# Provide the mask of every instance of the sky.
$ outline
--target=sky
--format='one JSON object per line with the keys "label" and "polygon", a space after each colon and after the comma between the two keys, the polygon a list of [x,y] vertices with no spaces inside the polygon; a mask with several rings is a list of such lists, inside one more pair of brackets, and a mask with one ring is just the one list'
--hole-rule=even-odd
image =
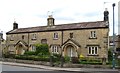
{"label": "sky", "polygon": [[0,32],[1,30],[4,34],[4,38],[6,38],[5,35],[6,37],[5,33],[13,29],[13,23],[15,20],[18,24],[18,27],[21,28],[31,27],[40,26],[45,26],[47,25],[47,21],[48,15],[50,15],[52,14],[55,19],[55,23],[56,25],[61,24],[73,23],[82,22],[101,21],[103,20],[103,13],[106,7],[107,8],[108,8],[109,13],[110,31],[110,35],[112,35],[112,23],[113,13],[112,4],[114,3],[116,4],[115,9],[115,33],[118,34],[118,3],[120,0],[1,0],[0,3]]}

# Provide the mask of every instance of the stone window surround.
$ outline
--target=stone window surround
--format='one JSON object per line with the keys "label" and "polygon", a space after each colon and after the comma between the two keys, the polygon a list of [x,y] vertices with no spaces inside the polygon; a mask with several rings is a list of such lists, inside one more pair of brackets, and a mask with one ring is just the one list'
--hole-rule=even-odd
{"label": "stone window surround", "polygon": [[90,31],[90,35],[89,39],[97,39],[96,35],[96,31]]}
{"label": "stone window surround", "polygon": [[32,34],[32,40],[36,40],[37,39],[36,35],[37,36],[36,34]]}
{"label": "stone window surround", "polygon": [[31,47],[31,51],[36,51],[36,47],[33,45],[31,45],[32,49]]}
{"label": "stone window surround", "polygon": [[53,39],[58,39],[58,33],[56,31],[53,35]]}
{"label": "stone window surround", "polygon": [[47,39],[41,39],[41,43],[43,44],[47,44]]}
{"label": "stone window surround", "polygon": [[86,47],[88,48],[88,56],[98,56],[98,50],[99,46],[90,46]]}
{"label": "stone window surround", "polygon": [[57,45],[52,45],[51,48],[51,52],[54,53],[58,54],[59,52],[59,46]]}

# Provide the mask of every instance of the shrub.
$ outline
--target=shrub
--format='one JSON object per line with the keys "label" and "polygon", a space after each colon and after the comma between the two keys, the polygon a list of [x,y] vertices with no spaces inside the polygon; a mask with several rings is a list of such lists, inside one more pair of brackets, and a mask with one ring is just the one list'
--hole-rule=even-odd
{"label": "shrub", "polygon": [[64,57],[65,61],[66,62],[70,62],[70,57],[66,56]]}
{"label": "shrub", "polygon": [[96,65],[102,65],[102,63],[100,62],[90,62],[86,61],[88,62],[83,61],[79,63],[81,64],[85,64]]}
{"label": "shrub", "polygon": [[38,56],[33,56],[35,55],[30,56],[26,55],[28,56],[24,55],[16,55],[15,58],[17,59],[28,60],[41,61],[49,61],[49,57],[43,57],[45,58]]}
{"label": "shrub", "polygon": [[109,48],[108,55],[108,61],[112,61],[112,52]]}
{"label": "shrub", "polygon": [[4,58],[10,58],[10,54],[11,53],[7,52],[2,55]]}
{"label": "shrub", "polygon": [[59,54],[53,54],[53,61],[56,62],[61,60],[61,55]]}
{"label": "shrub", "polygon": [[44,57],[35,56],[34,59],[34,61],[47,61],[48,62],[49,61],[49,57],[46,57],[42,58]]}
{"label": "shrub", "polygon": [[120,68],[120,59],[118,59],[118,65]]}
{"label": "shrub", "polygon": [[48,46],[47,44],[37,44],[35,45],[36,47],[36,54],[38,55],[39,53],[39,56],[46,55],[50,55],[49,51]]}
{"label": "shrub", "polygon": [[33,51],[27,51],[23,54],[26,55],[35,55],[37,54]]}
{"label": "shrub", "polygon": [[78,63],[79,61],[78,57],[72,57],[71,60],[72,58],[72,63]]}
{"label": "shrub", "polygon": [[86,57],[80,59],[80,64],[88,64],[97,65],[101,65],[102,64],[102,60],[97,58],[86,58],[88,57],[84,58]]}

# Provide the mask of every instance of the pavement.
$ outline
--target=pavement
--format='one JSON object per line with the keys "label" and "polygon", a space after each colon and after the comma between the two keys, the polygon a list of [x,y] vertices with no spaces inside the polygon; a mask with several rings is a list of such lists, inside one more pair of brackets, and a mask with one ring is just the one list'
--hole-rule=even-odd
{"label": "pavement", "polygon": [[118,71],[118,69],[108,69],[94,68],[67,68],[53,67],[40,65],[26,64],[20,63],[6,62],[1,62],[0,60],[0,64],[8,65],[17,66],[28,67],[32,68],[45,69],[53,70],[57,71],[55,70],[62,71],[67,71],[78,72],[82,71],[83,73],[83,71],[87,72],[98,71],[109,71],[107,72],[114,71]]}

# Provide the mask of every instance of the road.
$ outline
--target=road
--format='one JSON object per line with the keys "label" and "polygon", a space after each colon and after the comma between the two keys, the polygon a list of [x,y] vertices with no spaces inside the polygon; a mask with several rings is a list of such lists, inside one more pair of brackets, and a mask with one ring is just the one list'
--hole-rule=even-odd
{"label": "road", "polygon": [[63,72],[59,71],[56,71],[44,69],[32,68],[24,67],[18,66],[6,65],[2,65],[2,73],[70,73],[72,72],[67,72],[61,71]]}
{"label": "road", "polygon": [[2,65],[2,71],[53,71],[51,70],[42,69],[32,68],[25,67],[17,66],[5,65]]}
{"label": "road", "polygon": [[101,72],[98,71],[94,72],[96,71],[90,72],[74,72],[60,71],[56,71],[45,69],[32,68],[26,67],[17,66],[7,65],[2,65],[2,73],[120,73],[120,72],[116,71],[107,71],[109,72],[105,71],[101,71]]}

